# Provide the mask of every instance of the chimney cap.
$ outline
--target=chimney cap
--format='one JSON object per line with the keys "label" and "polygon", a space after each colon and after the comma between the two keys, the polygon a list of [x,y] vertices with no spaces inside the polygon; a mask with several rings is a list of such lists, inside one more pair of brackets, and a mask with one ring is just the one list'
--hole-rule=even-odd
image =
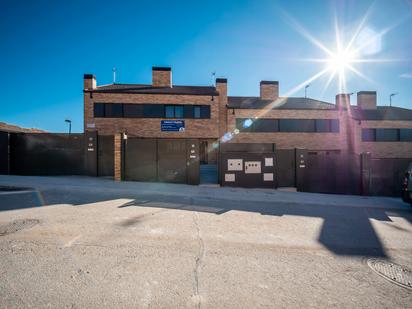
{"label": "chimney cap", "polygon": [[278,81],[274,81],[262,80],[261,82],[260,80],[260,85],[272,85],[270,84],[274,85],[278,85],[279,83]]}
{"label": "chimney cap", "polygon": [[227,79],[225,78],[216,78],[216,83],[227,83]]}
{"label": "chimney cap", "polygon": [[84,74],[84,79],[95,79],[96,78],[94,74]]}
{"label": "chimney cap", "polygon": [[376,91],[360,91],[356,93],[358,94],[357,95],[365,94],[370,95],[376,95]]}
{"label": "chimney cap", "polygon": [[171,67],[152,67],[152,70],[155,71],[171,71]]}

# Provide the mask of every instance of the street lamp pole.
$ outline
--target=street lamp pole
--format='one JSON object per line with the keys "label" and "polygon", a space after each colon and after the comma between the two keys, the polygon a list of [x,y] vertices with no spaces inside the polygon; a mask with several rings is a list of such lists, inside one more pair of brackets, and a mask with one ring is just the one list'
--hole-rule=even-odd
{"label": "street lamp pole", "polygon": [[71,132],[71,125],[72,121],[70,119],[66,119],[65,122],[69,124],[69,132],[68,132],[70,136]]}
{"label": "street lamp pole", "polygon": [[311,87],[310,86],[310,84],[309,84],[305,86],[305,100],[307,97],[307,88]]}
{"label": "street lamp pole", "polygon": [[391,94],[390,95],[390,106],[392,106],[392,97],[398,94],[399,93],[393,93]]}

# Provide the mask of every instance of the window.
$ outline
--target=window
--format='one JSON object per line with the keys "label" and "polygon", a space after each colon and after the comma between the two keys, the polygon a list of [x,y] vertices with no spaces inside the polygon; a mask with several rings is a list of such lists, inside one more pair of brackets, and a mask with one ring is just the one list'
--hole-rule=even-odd
{"label": "window", "polygon": [[210,106],[208,105],[201,105],[200,108],[200,118],[205,119],[210,119]]}
{"label": "window", "polygon": [[249,118],[237,118],[236,121],[236,128],[241,132],[252,132],[253,124],[253,120]]}
{"label": "window", "polygon": [[279,130],[279,121],[276,119],[257,119],[252,125],[252,131],[255,132],[278,132]]}
{"label": "window", "polygon": [[197,118],[195,119],[201,118],[201,107],[199,106],[194,106],[193,109],[193,118]]}
{"label": "window", "polygon": [[105,104],[103,103],[94,103],[94,117],[105,117]]}
{"label": "window", "polygon": [[195,116],[194,118],[194,106],[192,105],[184,105],[184,117],[182,117],[187,119],[196,118]]}
{"label": "window", "polygon": [[397,141],[399,140],[398,131],[400,130],[396,129],[382,129],[378,128],[377,130],[376,128],[376,137],[375,135],[376,141]]}
{"label": "window", "polygon": [[175,105],[153,104],[134,104],[112,103],[94,103],[93,106],[94,117],[119,118],[176,118],[189,119],[193,118],[198,119],[210,119],[210,105],[195,105],[187,104]]}
{"label": "window", "polygon": [[105,117],[108,118],[119,118],[123,117],[123,104],[119,103],[106,103],[105,106]]}
{"label": "window", "polygon": [[315,121],[310,119],[280,119],[279,122],[279,131],[282,132],[315,132]]}
{"label": "window", "polygon": [[174,106],[169,106],[171,105],[165,107],[165,117],[168,118],[174,118]]}
{"label": "window", "polygon": [[371,129],[367,128],[368,129],[362,129],[362,141],[375,141],[375,129]]}
{"label": "window", "polygon": [[400,129],[400,141],[412,141],[412,129]]}
{"label": "window", "polygon": [[257,119],[253,120],[252,118],[236,118],[236,128],[243,132],[330,132],[339,133],[339,120],[337,119],[276,119]]}
{"label": "window", "polygon": [[165,111],[164,106],[163,104],[144,104],[143,111],[143,117],[146,118],[164,118]]}
{"label": "window", "polygon": [[331,132],[335,133],[339,133],[340,131],[340,124],[338,119],[333,119],[329,120],[331,121]]}
{"label": "window", "polygon": [[184,109],[183,105],[166,105],[165,108],[165,117],[168,118],[183,118],[184,114]]}
{"label": "window", "polygon": [[182,105],[178,106],[175,106],[175,118],[183,118],[184,114],[184,110]]}
{"label": "window", "polygon": [[317,119],[315,120],[316,126],[316,132],[330,132],[331,130],[331,125],[330,120],[326,119]]}
{"label": "window", "polygon": [[123,107],[123,113],[125,118],[142,118],[143,116],[143,105],[141,104],[124,104]]}
{"label": "window", "polygon": [[321,133],[328,132],[339,133],[339,120],[337,119],[317,119],[315,120],[316,126],[316,132],[323,132]]}

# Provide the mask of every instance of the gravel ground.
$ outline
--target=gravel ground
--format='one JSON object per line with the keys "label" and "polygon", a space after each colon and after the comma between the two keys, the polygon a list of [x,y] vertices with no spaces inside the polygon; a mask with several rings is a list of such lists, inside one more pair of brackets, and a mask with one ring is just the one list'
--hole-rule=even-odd
{"label": "gravel ground", "polygon": [[0,307],[7,308],[43,307],[98,308],[104,307],[119,308],[313,308],[326,307],[349,308],[410,308],[412,301],[412,291],[398,286],[379,276],[367,266],[368,257],[390,260],[412,269],[412,208],[395,198],[362,197],[286,192],[272,190],[217,188],[168,184],[122,182],[118,183],[105,179],[82,177],[34,177],[0,176],[0,185],[27,187],[24,191],[0,192],[0,227],[20,219],[34,219],[27,228],[0,236]]}

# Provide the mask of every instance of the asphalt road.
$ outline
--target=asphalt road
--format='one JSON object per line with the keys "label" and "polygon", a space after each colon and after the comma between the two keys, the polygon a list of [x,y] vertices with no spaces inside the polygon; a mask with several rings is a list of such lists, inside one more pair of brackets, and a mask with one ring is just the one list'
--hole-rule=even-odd
{"label": "asphalt road", "polygon": [[46,307],[95,308],[107,307],[118,308],[317,308],[321,307],[352,308],[410,308],[412,301],[412,291],[398,286],[379,276],[368,267],[366,262],[370,258],[387,259],[412,269],[412,208],[398,199],[390,198],[344,196],[261,190],[202,187],[170,184],[116,183],[106,179],[79,177],[32,177],[0,176],[0,184],[30,187],[24,191],[0,192],[0,227],[17,219],[39,219],[39,224],[0,237],[0,308]]}

